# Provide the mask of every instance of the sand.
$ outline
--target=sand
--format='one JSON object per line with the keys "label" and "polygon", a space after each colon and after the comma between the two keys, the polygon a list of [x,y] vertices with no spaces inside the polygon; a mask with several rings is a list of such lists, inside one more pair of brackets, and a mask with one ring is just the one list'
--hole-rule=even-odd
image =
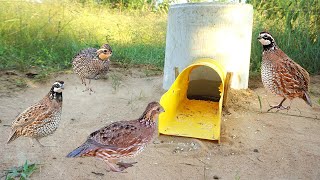
{"label": "sand", "polygon": [[[127,169],[125,173],[107,172],[105,162],[92,158],[65,158],[69,152],[84,142],[88,134],[111,122],[134,119],[139,116],[150,101],[158,101],[165,91],[161,89],[162,83],[162,75],[150,76],[149,71],[134,69],[114,69],[106,80],[96,80],[92,82],[95,93],[91,95],[87,92],[82,92],[84,87],[76,75],[69,73],[62,73],[44,83],[27,82],[28,87],[17,83],[15,79],[22,77],[17,73],[0,73],[0,87],[0,146],[0,179],[4,179],[4,170],[23,164],[27,160],[32,163],[38,163],[40,167],[30,178],[35,180],[50,179],[75,179],[79,180],[112,179],[193,179],[315,179],[320,179],[320,107],[318,103],[320,92],[320,76],[312,77],[311,94],[314,106],[310,107],[302,100],[296,99],[291,102],[291,109],[286,111],[266,113],[269,104],[278,104],[282,99],[266,92],[258,78],[251,79],[250,84],[254,84],[249,90],[235,91],[230,92],[228,103],[228,111],[223,111],[221,144],[198,139],[159,135],[139,156],[133,159],[128,159],[124,161],[137,161],[134,167]],[[6,142],[10,132],[10,125],[17,115],[30,105],[38,101],[49,91],[51,84],[55,79],[64,80],[66,88],[63,93],[64,97],[62,119],[60,126],[54,134],[40,140],[43,144],[55,146],[42,148],[35,143],[33,147],[29,139],[22,136],[7,146]],[[260,108],[258,96],[261,98],[262,108]]]}

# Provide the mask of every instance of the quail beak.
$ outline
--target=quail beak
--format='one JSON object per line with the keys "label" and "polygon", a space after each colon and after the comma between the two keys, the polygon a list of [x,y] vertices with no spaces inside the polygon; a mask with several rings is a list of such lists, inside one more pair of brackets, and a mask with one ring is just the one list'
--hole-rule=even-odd
{"label": "quail beak", "polygon": [[258,40],[262,39],[259,35],[257,38]]}
{"label": "quail beak", "polygon": [[165,112],[164,108],[162,107],[161,106],[160,113]]}
{"label": "quail beak", "polygon": [[64,90],[64,85],[62,85],[61,88],[62,89]]}

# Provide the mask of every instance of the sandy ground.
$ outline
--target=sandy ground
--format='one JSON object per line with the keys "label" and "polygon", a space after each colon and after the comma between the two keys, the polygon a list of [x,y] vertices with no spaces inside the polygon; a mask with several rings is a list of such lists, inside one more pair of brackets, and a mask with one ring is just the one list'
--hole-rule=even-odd
{"label": "sandy ground", "polygon": [[[222,120],[222,136],[220,144],[209,141],[178,137],[160,135],[136,158],[127,160],[138,162],[134,167],[127,169],[127,173],[119,173],[107,172],[105,163],[94,158],[83,158],[69,159],[65,157],[69,152],[85,141],[88,134],[104,125],[113,121],[135,119],[141,114],[148,102],[158,100],[164,92],[161,87],[162,83],[162,75],[146,77],[147,71],[129,70],[119,70],[113,72],[109,79],[93,81],[95,93],[91,95],[82,92],[83,88],[78,77],[72,74],[61,74],[46,83],[35,83],[27,82],[28,87],[24,88],[16,81],[12,80],[16,75],[8,73],[0,75],[0,130],[1,134],[0,139],[0,177],[4,170],[23,164],[27,160],[31,162],[40,164],[40,168],[30,178],[35,179],[75,179],[79,180],[114,179],[204,179],[320,179],[320,108],[317,102],[320,96],[320,76],[312,78],[311,90],[314,107],[308,107],[300,98],[292,101],[291,110],[274,113],[266,113],[269,104],[276,104],[282,99],[266,93],[258,79],[250,80],[252,90],[230,92],[229,100],[229,113],[225,111]],[[57,146],[42,148],[35,144],[33,148],[28,138],[19,138],[9,145],[5,144],[10,132],[10,124],[18,114],[30,105],[41,99],[48,91],[54,79],[64,80],[66,85],[64,96],[62,120],[59,129],[51,136],[40,140],[43,144]],[[258,95],[262,98],[262,114],[259,107]]]}

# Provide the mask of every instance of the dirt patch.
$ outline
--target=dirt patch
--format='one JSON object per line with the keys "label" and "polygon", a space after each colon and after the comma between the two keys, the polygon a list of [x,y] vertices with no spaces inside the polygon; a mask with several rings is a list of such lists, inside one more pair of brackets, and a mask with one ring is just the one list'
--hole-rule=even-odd
{"label": "dirt patch", "polygon": [[[62,74],[54,77],[46,83],[25,83],[29,86],[20,91],[12,81],[2,80],[14,75],[1,74],[0,81],[6,83],[4,90],[0,90],[0,131],[3,132],[0,141],[1,146],[0,153],[0,173],[11,167],[20,165],[27,161],[41,164],[41,169],[32,175],[32,179],[240,179],[320,179],[320,172],[319,168],[320,160],[320,108],[317,102],[319,98],[318,92],[320,88],[319,77],[312,78],[311,88],[315,91],[311,95],[315,107],[308,107],[303,100],[297,99],[291,101],[291,110],[274,113],[266,113],[269,104],[279,104],[280,98],[268,93],[262,88],[258,86],[253,90],[231,91],[228,102],[231,111],[222,117],[222,136],[220,144],[196,139],[161,135],[152,143],[136,158],[128,161],[135,161],[139,162],[133,167],[128,169],[126,173],[117,173],[107,172],[105,164],[101,161],[91,158],[83,158],[69,159],[65,158],[66,154],[85,141],[88,134],[110,122],[137,118],[142,112],[148,102],[160,99],[161,95],[165,92],[162,88],[162,75],[152,76],[144,69],[115,68],[109,75],[107,79],[92,81],[93,88],[96,92],[92,95],[82,92],[84,88],[81,84],[79,78],[73,74]],[[57,79],[65,80],[66,87],[64,94],[62,121],[57,131],[51,136],[40,140],[43,144],[56,146],[55,147],[43,148],[36,146],[32,147],[28,139],[20,138],[8,145],[5,144],[11,130],[8,126],[18,114],[30,105],[38,101],[48,92],[52,82]],[[261,97],[261,108],[257,96]],[[289,100],[286,105],[290,104]]]}

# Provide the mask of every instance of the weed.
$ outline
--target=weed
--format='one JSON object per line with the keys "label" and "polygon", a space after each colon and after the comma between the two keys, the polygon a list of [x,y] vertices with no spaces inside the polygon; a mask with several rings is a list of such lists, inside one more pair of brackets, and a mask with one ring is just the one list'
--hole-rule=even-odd
{"label": "weed", "polygon": [[32,174],[38,169],[38,165],[36,164],[28,164],[27,160],[26,160],[23,166],[15,167],[7,171],[6,180],[13,180],[17,178],[20,178],[20,180],[24,180],[29,179]]}
{"label": "weed", "polygon": [[261,97],[258,95],[257,95],[259,103],[260,111],[261,113],[262,111],[262,104]]}
{"label": "weed", "polygon": [[25,79],[21,78],[18,78],[14,80],[16,82],[14,82],[16,86],[20,88],[24,88],[27,87],[27,84]]}
{"label": "weed", "polygon": [[143,91],[140,91],[139,95],[137,96],[133,96],[131,93],[130,99],[129,99],[127,104],[130,105],[132,110],[136,107],[133,106],[135,105],[134,102],[137,101],[143,100],[145,98],[145,94],[144,96]]}
{"label": "weed", "polygon": [[116,92],[121,84],[121,80],[120,76],[119,76],[114,73],[110,74],[110,76],[112,83],[111,81],[112,85],[112,86],[114,93]]}
{"label": "weed", "polygon": [[241,177],[240,176],[238,170],[235,176],[235,180],[240,180]]}
{"label": "weed", "polygon": [[147,77],[152,76],[158,75],[162,74],[162,70],[158,69],[151,69],[148,68],[144,69],[144,72]]}

